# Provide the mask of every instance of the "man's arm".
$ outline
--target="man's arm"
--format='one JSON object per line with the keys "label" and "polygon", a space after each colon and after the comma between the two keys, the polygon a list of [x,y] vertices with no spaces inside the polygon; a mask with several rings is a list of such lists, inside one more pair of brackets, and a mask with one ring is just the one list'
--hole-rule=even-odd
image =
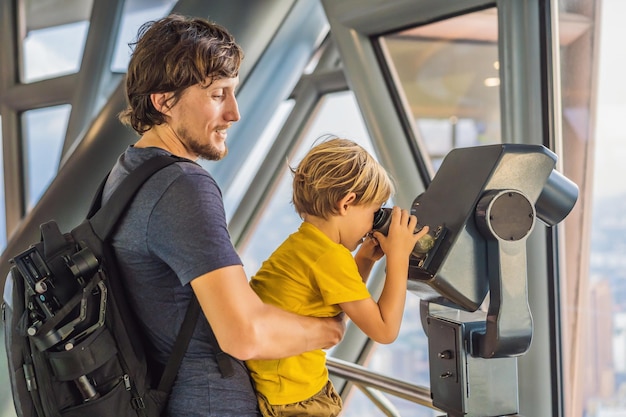
{"label": "man's arm", "polygon": [[335,318],[317,318],[298,315],[264,303],[250,287],[242,266],[236,265],[212,271],[191,281],[191,285],[223,351],[241,360],[258,359],[275,359],[292,356],[313,350],[332,347],[342,339],[345,328],[345,324],[341,317]]}

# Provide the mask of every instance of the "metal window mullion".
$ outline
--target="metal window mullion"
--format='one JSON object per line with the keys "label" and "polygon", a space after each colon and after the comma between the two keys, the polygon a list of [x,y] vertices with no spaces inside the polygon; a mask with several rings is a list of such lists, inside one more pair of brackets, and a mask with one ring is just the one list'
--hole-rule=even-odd
{"label": "metal window mullion", "polygon": [[72,109],[70,115],[61,154],[61,160],[64,160],[74,143],[88,126],[97,110],[96,106],[103,89],[103,84],[110,72],[110,66],[120,25],[124,3],[124,0],[94,0],[87,37],[85,43],[80,67],[75,84],[71,88],[72,95],[71,100]]}
{"label": "metal window mullion", "polygon": [[21,134],[18,113],[12,99],[7,94],[15,85],[18,78],[17,45],[16,35],[17,31],[15,18],[16,14],[15,1],[3,1],[0,6],[0,34],[2,41],[0,45],[0,60],[2,67],[0,74],[0,114],[2,118],[2,149],[4,181],[6,236],[7,240],[20,223],[25,211],[25,203],[22,170]]}
{"label": "metal window mullion", "polygon": [[63,104],[70,103],[71,95],[77,80],[77,74],[71,74],[26,84],[19,84],[13,85],[5,91],[3,100],[18,112],[38,108],[48,107]]}
{"label": "metal window mullion", "polygon": [[230,187],[238,171],[244,166],[249,154],[249,150],[257,140],[260,133],[280,104],[293,90],[323,33],[326,23],[322,9],[317,2],[296,2],[281,25],[277,26],[275,36],[268,41],[267,47],[237,95],[242,119],[229,130],[229,136],[236,139],[229,142],[229,150],[228,163],[219,163],[210,166],[210,171],[223,189]]}
{"label": "metal window mullion", "polygon": [[[498,39],[499,43],[501,115],[503,143],[548,144],[552,140],[546,136],[556,133],[546,129],[553,111],[542,90],[548,86],[542,84],[553,71],[542,59],[546,46],[545,33],[552,33],[549,20],[542,21],[540,8],[547,4],[541,0],[525,1],[498,1]],[[555,391],[561,387],[560,373],[554,371],[561,368],[561,353],[554,353],[555,330],[554,321],[558,320],[550,306],[557,301],[548,289],[548,283],[556,278],[547,266],[547,257],[552,254],[549,249],[547,228],[539,224],[529,239],[527,247],[529,303],[533,317],[544,317],[546,320],[535,320],[533,324],[533,340],[529,351],[518,359],[520,414],[525,415],[548,415],[559,417],[562,409],[559,405],[561,394]]]}
{"label": "metal window mullion", "polygon": [[244,245],[250,232],[262,213],[262,209],[272,195],[270,191],[277,181],[282,171],[286,158],[291,155],[298,143],[305,126],[318,105],[320,97],[327,93],[322,87],[326,86],[334,92],[341,83],[345,84],[345,80],[340,70],[333,73],[326,73],[322,76],[326,82],[322,82],[313,76],[309,76],[305,84],[299,84],[297,97],[295,105],[278,135],[275,141],[258,170],[259,175],[256,175],[238,206],[229,224],[229,230],[236,246]]}

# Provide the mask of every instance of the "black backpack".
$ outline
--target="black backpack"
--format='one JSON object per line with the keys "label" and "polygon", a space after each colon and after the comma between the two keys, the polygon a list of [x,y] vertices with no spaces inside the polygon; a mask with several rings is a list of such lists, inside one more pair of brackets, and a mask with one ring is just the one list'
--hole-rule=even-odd
{"label": "black backpack", "polygon": [[5,289],[13,298],[3,304],[5,338],[13,400],[18,417],[158,417],[162,412],[200,311],[197,299],[193,297],[169,362],[163,370],[149,363],[144,351],[144,340],[126,300],[125,293],[108,239],[136,191],[157,170],[174,162],[187,160],[170,156],[159,156],[149,160],[129,175],[115,191],[105,206],[100,207],[103,182],[84,221],[68,233],[62,233],[54,220],[41,225],[41,241],[13,258],[7,284],[14,287]]}

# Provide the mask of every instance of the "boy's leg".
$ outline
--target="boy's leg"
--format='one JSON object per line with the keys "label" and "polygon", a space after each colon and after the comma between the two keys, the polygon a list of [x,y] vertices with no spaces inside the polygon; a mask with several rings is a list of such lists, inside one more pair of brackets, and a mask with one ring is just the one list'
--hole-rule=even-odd
{"label": "boy's leg", "polygon": [[334,388],[331,381],[328,381],[325,387],[312,397],[306,400],[297,403],[282,405],[273,405],[269,404],[264,396],[258,393],[259,405],[261,412],[264,417],[301,417],[306,416],[329,417],[337,417],[340,413],[342,409],[342,400]]}

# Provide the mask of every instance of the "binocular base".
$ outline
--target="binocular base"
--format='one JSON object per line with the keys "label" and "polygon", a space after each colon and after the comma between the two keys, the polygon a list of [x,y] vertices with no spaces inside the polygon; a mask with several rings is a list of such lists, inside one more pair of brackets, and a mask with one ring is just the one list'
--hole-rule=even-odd
{"label": "binocular base", "polygon": [[450,309],[427,314],[426,320],[429,349],[430,381],[433,405],[447,413],[447,417],[485,417],[518,416],[517,357],[496,358],[484,358],[472,355],[472,340],[475,333],[485,331],[485,313],[481,312],[469,313],[458,310]]}

